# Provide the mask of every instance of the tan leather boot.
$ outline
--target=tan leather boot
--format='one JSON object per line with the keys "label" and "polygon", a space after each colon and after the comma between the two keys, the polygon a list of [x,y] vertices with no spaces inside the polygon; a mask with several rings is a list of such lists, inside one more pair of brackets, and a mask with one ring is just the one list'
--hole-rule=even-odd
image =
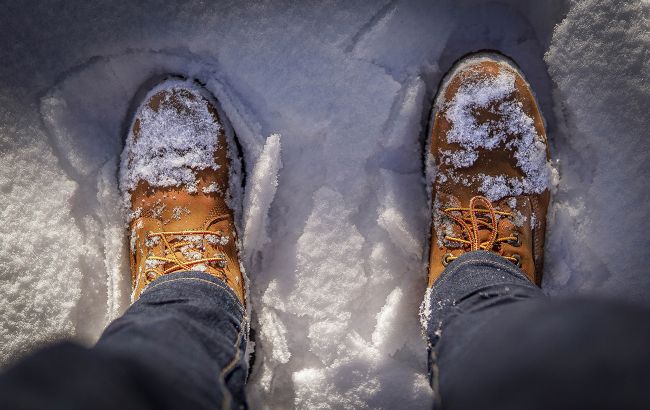
{"label": "tan leather boot", "polygon": [[237,189],[238,166],[232,133],[220,119],[219,114],[206,91],[192,83],[175,80],[160,85],[150,93],[138,111],[130,131],[122,158],[121,183],[130,211],[130,257],[133,287],[132,300],[136,300],[147,286],[159,276],[179,271],[200,270],[224,280],[234,292],[241,302],[245,304],[245,284],[240,263],[235,219],[233,191]]}
{"label": "tan leather boot", "polygon": [[490,251],[521,267],[525,274],[536,284],[541,284],[545,232],[551,174],[543,119],[529,85],[514,64],[499,55],[482,53],[470,56],[457,63],[444,80],[435,102],[427,171],[432,190],[432,208],[433,216],[429,276],[429,287],[433,284],[448,264],[465,252],[476,250]]}

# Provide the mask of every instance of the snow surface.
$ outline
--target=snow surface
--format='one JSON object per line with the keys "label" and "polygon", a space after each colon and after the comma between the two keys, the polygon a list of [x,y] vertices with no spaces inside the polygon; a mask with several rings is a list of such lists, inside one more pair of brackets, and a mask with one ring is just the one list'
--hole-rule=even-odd
{"label": "snow surface", "polygon": [[70,336],[91,344],[108,322],[126,308],[130,291],[125,228],[117,185],[117,166],[135,102],[167,73],[199,78],[219,100],[242,144],[248,176],[244,215],[245,264],[249,275],[256,353],[248,394],[254,408],[431,408],[432,393],[426,382],[426,343],[421,337],[417,314],[425,289],[426,242],[429,225],[421,149],[437,84],[456,59],[470,51],[497,48],[517,61],[535,91],[546,119],[552,155],[561,175],[551,210],[544,286],[551,294],[596,293],[649,303],[650,285],[647,256],[649,138],[650,64],[648,59],[650,4],[640,0],[478,1],[474,0],[346,2],[342,1],[189,2],[27,1],[2,3],[0,62],[0,292],[0,358],[4,364],[47,342]]}

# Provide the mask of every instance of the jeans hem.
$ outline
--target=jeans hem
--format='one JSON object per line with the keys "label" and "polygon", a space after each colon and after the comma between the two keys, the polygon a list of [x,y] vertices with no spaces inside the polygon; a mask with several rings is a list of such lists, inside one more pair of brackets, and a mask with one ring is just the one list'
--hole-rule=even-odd
{"label": "jeans hem", "polygon": [[[525,281],[526,285],[530,285],[536,287],[525,274],[519,271],[517,267],[500,256],[488,251],[472,251],[462,255],[457,259],[450,263],[433,285],[432,288],[437,290],[445,285],[449,281],[452,276],[462,275],[465,269],[481,265],[501,269],[510,274],[514,278]],[[510,283],[512,282],[506,282],[502,283],[494,283],[494,285],[501,284]]]}
{"label": "jeans hem", "polygon": [[173,286],[179,282],[185,281],[204,284],[215,287],[225,292],[226,295],[235,302],[238,309],[242,316],[246,316],[246,310],[242,303],[231,288],[227,285],[225,281],[219,278],[201,271],[184,271],[180,272],[175,272],[161,276],[155,280],[143,290],[142,295],[143,295],[161,287]]}

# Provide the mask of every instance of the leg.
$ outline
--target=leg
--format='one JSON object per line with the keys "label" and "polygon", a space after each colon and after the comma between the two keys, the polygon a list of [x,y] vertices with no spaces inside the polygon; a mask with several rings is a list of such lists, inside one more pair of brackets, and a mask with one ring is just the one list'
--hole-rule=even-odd
{"label": "leg", "polygon": [[209,407],[229,407],[228,403],[244,403],[244,386],[247,375],[247,365],[245,361],[245,352],[248,330],[244,308],[233,291],[221,280],[203,272],[181,272],[163,276],[149,286],[139,299],[127,312],[108,327],[97,344],[96,349],[148,363],[156,362],[159,373],[167,378],[170,386],[174,386],[190,400],[194,400]]}
{"label": "leg", "polygon": [[650,348],[650,312],[642,308],[598,300],[576,299],[558,300],[548,299],[512,264],[489,252],[472,252],[464,255],[449,265],[427,294],[427,334],[430,345],[430,366],[433,386],[439,403],[444,409],[487,408],[510,409],[542,409],[647,408],[650,404]]}
{"label": "leg", "polygon": [[153,88],[137,111],[127,137],[120,173],[120,185],[126,203],[130,204],[129,225],[129,242],[134,304],[123,317],[117,320],[107,329],[94,349],[88,350],[72,345],[61,345],[27,359],[0,379],[0,399],[16,401],[2,408],[30,407],[91,408],[227,408],[245,404],[243,389],[247,373],[244,355],[249,326],[245,318],[246,288],[241,267],[235,216],[240,208],[241,170],[233,134],[213,97],[194,82],[171,79]]}
{"label": "leg", "polygon": [[109,326],[93,349],[86,349],[69,343],[53,346],[26,359],[0,378],[0,402],[3,408],[122,408],[154,409],[199,408],[234,408],[245,405],[244,386],[247,375],[247,366],[244,355],[247,330],[244,309],[232,290],[216,277],[200,272],[181,272],[164,276],[153,282],[124,315]]}
{"label": "leg", "polygon": [[595,301],[568,300],[549,301],[537,287],[542,281],[546,217],[550,196],[551,168],[543,119],[533,93],[523,74],[511,60],[496,54],[479,53],[464,58],[456,64],[444,79],[435,101],[427,167],[432,196],[432,223],[428,289],[423,311],[430,343],[432,384],[445,408],[486,408],[509,409],[555,408],[634,407],[648,400],[647,392],[650,336],[646,311],[636,308]]}

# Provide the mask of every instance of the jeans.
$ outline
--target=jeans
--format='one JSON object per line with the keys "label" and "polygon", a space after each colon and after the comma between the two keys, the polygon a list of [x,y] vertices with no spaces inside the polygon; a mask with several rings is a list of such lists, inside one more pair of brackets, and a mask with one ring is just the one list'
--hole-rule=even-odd
{"label": "jeans", "polygon": [[487,251],[477,251],[464,254],[450,264],[427,293],[423,308],[429,345],[430,380],[436,396],[436,409],[650,409],[650,310],[623,303],[583,297],[549,299],[512,263]]}
{"label": "jeans", "polygon": [[30,356],[0,377],[0,409],[196,409],[237,408],[245,405],[244,389],[248,368],[245,352],[248,333],[248,323],[245,310],[233,292],[219,279],[201,272],[181,272],[162,276],[152,283],[135,303],[106,329],[94,348],[87,349],[71,343],[58,344]]}
{"label": "jeans", "polygon": [[[467,253],[451,263],[427,294],[423,310],[429,347],[431,382],[437,397],[436,409],[581,409],[608,408],[624,409],[650,408],[650,312],[642,308],[609,301],[582,298],[549,299],[511,263],[493,254],[483,251]],[[165,409],[226,408],[245,407],[244,386],[247,374],[245,353],[248,325],[245,311],[233,293],[218,279],[200,272],[181,272],[157,278],[127,312],[108,327],[94,348],[88,349],[69,343],[55,345],[28,357],[0,376],[0,408],[94,409],[109,408]]]}

